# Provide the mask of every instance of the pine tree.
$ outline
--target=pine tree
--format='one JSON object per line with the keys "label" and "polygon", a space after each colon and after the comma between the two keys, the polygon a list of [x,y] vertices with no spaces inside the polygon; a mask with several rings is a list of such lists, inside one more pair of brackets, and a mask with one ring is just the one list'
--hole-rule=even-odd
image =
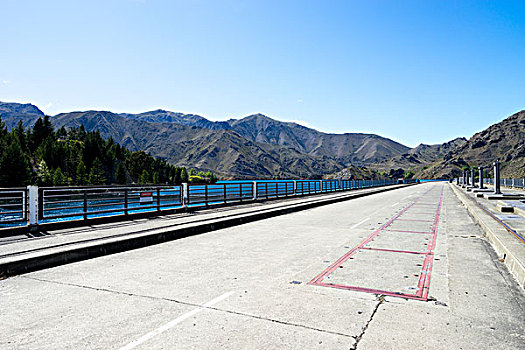
{"label": "pine tree", "polygon": [[87,175],[87,171],[83,161],[81,160],[78,164],[77,168],[76,169],[76,184],[79,185],[83,185],[87,184],[88,179]]}
{"label": "pine tree", "polygon": [[139,178],[138,183],[141,184],[146,184],[150,183],[150,176],[148,171],[144,169],[142,173]]}
{"label": "pine tree", "polygon": [[21,120],[20,120],[17,125],[13,132],[15,136],[20,144],[21,148],[24,152],[28,152],[28,145],[26,136],[25,129]]}
{"label": "pine tree", "polygon": [[126,178],[126,170],[124,165],[123,162],[119,162],[116,169],[115,174],[116,183],[119,184],[125,184],[127,183]]}
{"label": "pine tree", "polygon": [[28,157],[24,154],[20,145],[16,140],[10,140],[10,143],[8,140],[8,145],[0,157],[0,186],[7,187],[25,186],[30,180],[30,173]]}
{"label": "pine tree", "polygon": [[58,167],[55,171],[53,177],[53,185],[56,186],[62,186],[67,185],[67,180],[66,176],[62,172],[60,167]]}
{"label": "pine tree", "polygon": [[[37,120],[32,128],[25,128],[22,121],[9,133],[4,123],[0,117],[0,186],[20,186],[28,184],[36,184],[40,186],[63,185],[74,183],[78,185],[85,185],[90,183],[98,185],[114,181],[120,184],[126,184],[128,179],[145,184],[171,182],[175,183],[188,182],[189,176],[187,169],[172,166],[164,160],[156,158],[143,151],[132,152],[114,142],[111,138],[107,141],[103,139],[98,131],[86,132],[82,124],[79,128],[67,129],[63,127],[55,132],[52,127],[49,117],[46,116]],[[31,169],[29,164],[39,164]],[[191,169],[192,174],[197,174],[196,169]],[[204,175],[209,178],[209,172]]]}
{"label": "pine tree", "polygon": [[173,183],[178,184],[182,183],[181,182],[181,168],[178,168],[178,167],[174,169]]}
{"label": "pine tree", "polygon": [[4,137],[7,133],[7,129],[4,122],[3,122],[0,114],[0,139]]}
{"label": "pine tree", "polygon": [[186,183],[187,183],[189,178],[188,173],[186,169],[186,168],[183,167],[181,170],[180,181]]}
{"label": "pine tree", "polygon": [[97,158],[94,159],[92,167],[89,176],[89,183],[93,185],[100,185],[105,184],[106,180],[105,173],[104,171],[102,162]]}
{"label": "pine tree", "polygon": [[52,184],[53,180],[51,172],[49,168],[44,160],[41,160],[38,166],[37,173],[37,184],[41,186],[48,186]]}
{"label": "pine tree", "polygon": [[153,174],[153,183],[157,185],[158,183],[159,185],[159,172],[157,171],[156,170]]}

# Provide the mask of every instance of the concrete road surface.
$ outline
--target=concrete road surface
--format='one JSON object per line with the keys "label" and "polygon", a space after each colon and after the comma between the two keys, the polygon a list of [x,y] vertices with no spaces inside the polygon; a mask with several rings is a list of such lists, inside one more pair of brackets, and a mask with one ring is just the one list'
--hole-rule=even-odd
{"label": "concrete road surface", "polygon": [[447,184],[428,183],[216,231],[163,244],[57,267],[0,281],[0,349],[405,349],[410,348],[443,349],[525,349],[525,295],[500,262]]}

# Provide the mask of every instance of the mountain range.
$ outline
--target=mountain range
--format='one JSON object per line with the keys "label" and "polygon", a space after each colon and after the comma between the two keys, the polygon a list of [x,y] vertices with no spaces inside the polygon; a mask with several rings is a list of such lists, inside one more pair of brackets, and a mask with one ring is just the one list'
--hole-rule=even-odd
{"label": "mountain range", "polygon": [[[143,150],[162,158],[175,165],[214,171],[224,177],[247,178],[297,177],[304,178],[318,177],[339,171],[354,162],[370,163],[388,159],[395,155],[406,152],[409,148],[394,141],[376,135],[352,133],[344,134],[327,134],[293,123],[278,121],[260,114],[249,116],[240,120],[233,119],[223,122],[215,122],[196,115],[177,113],[161,110],[137,114],[123,113],[119,114],[107,111],[91,111],[63,113],[49,118],[55,127],[77,127],[83,124],[87,131],[98,130],[104,138],[112,137],[115,141],[131,150]],[[20,119],[26,127],[32,124],[44,114],[36,107],[30,104],[0,103],[0,115],[9,129],[14,128]]]}
{"label": "mountain range", "polygon": [[494,160],[499,159],[502,164],[502,176],[508,178],[513,177],[520,178],[525,177],[525,109],[484,130],[473,135],[470,139],[447,153],[442,157],[433,162],[425,169],[420,173],[420,177],[436,178],[441,177],[456,177],[461,175],[461,168],[465,166],[482,166],[490,169]]}
{"label": "mountain range", "polygon": [[[87,131],[98,130],[104,138],[112,137],[115,141],[131,150],[144,150],[177,166],[193,167],[202,170],[212,170],[224,178],[309,178],[347,176],[374,176],[385,173],[398,176],[406,170],[414,172],[416,176],[430,178],[449,177],[457,175],[462,167],[474,164],[478,159],[499,157],[503,161],[507,171],[517,175],[523,170],[525,150],[524,119],[525,112],[520,112],[475,135],[470,139],[458,138],[442,144],[432,145],[421,144],[413,149],[389,139],[375,134],[353,133],[337,134],[325,133],[295,123],[276,120],[261,114],[254,114],[241,119],[232,119],[225,121],[211,121],[199,115],[178,113],[160,109],[136,114],[105,111],[89,111],[62,113],[49,118],[55,127],[77,127],[83,124]],[[14,128],[20,119],[25,126],[30,126],[45,114],[32,104],[0,103],[0,115],[9,129]]]}

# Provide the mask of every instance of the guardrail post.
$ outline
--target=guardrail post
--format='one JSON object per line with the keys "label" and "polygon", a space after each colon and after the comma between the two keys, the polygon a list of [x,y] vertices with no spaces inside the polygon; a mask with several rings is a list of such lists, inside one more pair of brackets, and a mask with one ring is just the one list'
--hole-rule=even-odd
{"label": "guardrail post", "polygon": [[29,225],[35,227],[38,225],[38,219],[39,195],[38,186],[27,186],[28,192],[28,215]]}
{"label": "guardrail post", "polygon": [[253,181],[252,184],[253,200],[256,201],[257,199],[257,182],[255,181]]}
{"label": "guardrail post", "polygon": [[160,209],[160,190],[161,189],[157,188],[157,210],[159,213]]}
{"label": "guardrail post", "polygon": [[321,180],[319,180],[320,190],[321,194],[323,191],[323,181]]}
{"label": "guardrail post", "polygon": [[87,218],[87,190],[84,190],[83,193],[83,217],[85,221]]}
{"label": "guardrail post", "polygon": [[497,160],[493,163],[494,169],[494,194],[501,194],[500,185],[500,164],[499,160]]}
{"label": "guardrail post", "polygon": [[478,166],[479,172],[479,189],[483,189],[484,188],[483,184],[484,180],[483,175],[483,168],[481,165],[479,168]]}
{"label": "guardrail post", "polygon": [[239,186],[239,192],[240,200],[242,203],[243,196],[242,183],[240,183]]}
{"label": "guardrail post", "polygon": [[297,193],[297,181],[294,180],[293,183],[293,195],[295,196],[297,195],[296,191]]}
{"label": "guardrail post", "polygon": [[182,204],[183,208],[186,208],[188,203],[189,194],[188,183],[182,183],[182,188],[181,186],[182,192]]}
{"label": "guardrail post", "polygon": [[130,214],[128,212],[128,188],[125,188],[124,197],[124,214],[126,215]]}
{"label": "guardrail post", "polygon": [[472,182],[471,186],[474,187],[475,187],[475,172],[473,168],[471,170],[471,182]]}

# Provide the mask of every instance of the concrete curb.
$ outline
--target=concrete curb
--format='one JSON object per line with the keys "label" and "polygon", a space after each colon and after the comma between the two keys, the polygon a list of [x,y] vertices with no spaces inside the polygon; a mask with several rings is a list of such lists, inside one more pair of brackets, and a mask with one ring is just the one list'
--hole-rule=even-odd
{"label": "concrete curb", "polygon": [[514,213],[515,213],[525,218],[525,210],[521,208],[517,207],[514,207]]}
{"label": "concrete curb", "polygon": [[522,288],[525,288],[525,245],[512,236],[507,230],[489,215],[482,210],[477,204],[474,199],[470,198],[454,185],[451,186],[456,195],[465,206],[470,213],[485,232],[485,236],[491,244],[498,255],[503,258],[504,263]]}
{"label": "concrete curb", "polygon": [[42,249],[0,258],[0,279],[29,272],[102,256],[145,247],[199,234],[286,214],[371,195],[405,187],[411,185],[395,185],[354,193],[350,192],[336,197],[324,198],[317,196],[311,201],[274,208],[263,208],[258,211],[231,217],[222,218],[204,223],[191,223],[175,228],[160,228],[144,233],[131,234],[123,237],[102,239],[95,242],[79,242],[71,246],[56,248]]}

